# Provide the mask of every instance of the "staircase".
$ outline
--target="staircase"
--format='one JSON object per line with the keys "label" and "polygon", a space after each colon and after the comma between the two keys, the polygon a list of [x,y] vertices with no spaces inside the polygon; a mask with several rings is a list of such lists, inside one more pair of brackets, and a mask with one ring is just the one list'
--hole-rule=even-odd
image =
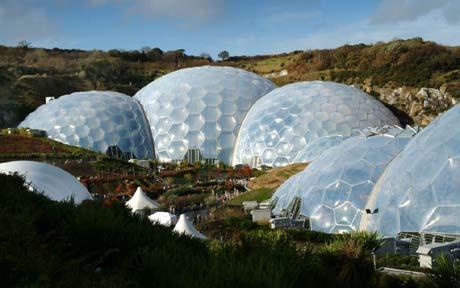
{"label": "staircase", "polygon": [[293,219],[299,218],[301,201],[300,197],[295,197],[289,205],[287,209],[287,217],[289,217]]}
{"label": "staircase", "polygon": [[421,237],[419,233],[403,232],[399,232],[396,238],[397,239],[399,240],[404,239],[410,239],[409,250],[409,255],[416,255],[416,252],[421,243]]}

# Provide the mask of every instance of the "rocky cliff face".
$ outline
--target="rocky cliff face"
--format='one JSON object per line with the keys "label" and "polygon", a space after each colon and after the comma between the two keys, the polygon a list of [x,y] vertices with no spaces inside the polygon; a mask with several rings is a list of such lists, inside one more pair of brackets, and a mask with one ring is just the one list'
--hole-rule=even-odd
{"label": "rocky cliff face", "polygon": [[410,87],[400,87],[395,89],[364,86],[363,90],[372,95],[375,95],[384,103],[388,104],[406,114],[412,119],[414,123],[423,126],[427,125],[440,113],[448,109],[458,101],[448,90],[446,86],[442,86],[440,89],[428,88],[423,88],[419,89]]}

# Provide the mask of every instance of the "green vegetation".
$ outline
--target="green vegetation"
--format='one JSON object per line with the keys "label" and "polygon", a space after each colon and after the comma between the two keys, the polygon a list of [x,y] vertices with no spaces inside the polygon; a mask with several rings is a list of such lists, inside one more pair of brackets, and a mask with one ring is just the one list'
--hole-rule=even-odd
{"label": "green vegetation", "polygon": [[261,202],[270,199],[274,191],[273,189],[267,188],[261,188],[257,189],[251,190],[240,195],[232,199],[227,204],[237,206],[242,205],[242,202],[247,201],[254,201]]}
{"label": "green vegetation", "polygon": [[59,96],[78,91],[95,90],[112,90],[132,95],[148,83],[165,74],[181,68],[211,64],[239,67],[262,75],[287,70],[289,75],[271,78],[276,84],[281,85],[299,81],[318,80],[330,80],[351,84],[360,84],[368,87],[393,88],[401,86],[407,86],[415,88],[428,87],[439,88],[443,86],[455,97],[460,97],[460,48],[444,46],[418,38],[404,40],[396,40],[386,43],[347,45],[333,49],[297,51],[275,55],[249,56],[230,56],[226,50],[218,54],[222,61],[214,63],[207,53],[197,56],[187,55],[183,49],[165,52],[158,48],[144,47],[140,50],[126,51],[117,50],[101,51],[92,51],[32,48],[28,45],[23,47],[10,47],[0,46],[0,88],[3,92],[0,96],[0,127],[14,127],[29,113],[43,103],[46,96]]}
{"label": "green vegetation", "polygon": [[176,69],[192,66],[204,65],[210,63],[210,59],[186,55],[183,50],[165,52],[157,48],[145,47],[141,50],[130,51],[112,50],[106,52],[96,50],[92,51],[53,49],[31,48],[30,45],[22,47],[8,47],[0,45],[0,88],[3,92],[0,96],[0,127],[14,127],[29,113],[45,102],[45,97],[50,96],[56,97],[78,91],[97,90],[112,90],[132,95],[144,86],[158,77]]}
{"label": "green vegetation", "polygon": [[247,201],[254,201],[261,202],[270,199],[274,191],[291,176],[296,174],[305,169],[308,164],[304,163],[295,163],[297,164],[292,164],[285,167],[274,168],[260,174],[259,171],[255,171],[257,176],[248,183],[248,186],[251,190],[240,195],[232,199],[228,203],[229,205],[236,206],[242,205],[242,202]]}
{"label": "green vegetation", "polygon": [[139,166],[122,160],[111,158],[105,157],[107,158],[102,158],[99,160],[90,164],[97,170],[106,171],[112,171],[112,172],[121,174],[126,173],[144,173],[148,172],[148,170],[144,168]]}
{"label": "green vegetation", "polygon": [[99,153],[88,150],[78,147],[67,145],[39,135],[30,134],[26,129],[4,129],[0,131],[0,158],[5,159],[35,159],[39,158],[48,159],[68,159],[95,158],[106,157]]}
{"label": "green vegetation", "polygon": [[447,287],[456,288],[460,287],[460,264],[457,260],[453,260],[445,255],[441,255],[436,257],[434,265],[429,277],[436,287]]}
{"label": "green vegetation", "polygon": [[379,274],[372,269],[370,250],[378,246],[379,242],[375,234],[360,233],[334,237],[322,248],[315,251],[312,244],[293,241],[293,236],[298,237],[302,232],[274,231],[254,229],[249,222],[231,219],[226,220],[227,225],[245,229],[236,242],[201,241],[175,235],[167,228],[152,225],[147,219],[133,215],[124,207],[115,202],[101,204],[90,200],[78,206],[68,203],[53,202],[42,195],[28,191],[21,176],[0,175],[0,247],[1,287],[144,287],[153,285],[157,287],[306,287],[407,287],[414,287],[425,283]]}

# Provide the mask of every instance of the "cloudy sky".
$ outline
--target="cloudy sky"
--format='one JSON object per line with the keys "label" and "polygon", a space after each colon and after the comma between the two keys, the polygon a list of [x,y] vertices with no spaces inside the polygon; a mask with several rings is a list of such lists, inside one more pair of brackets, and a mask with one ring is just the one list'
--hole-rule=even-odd
{"label": "cloudy sky", "polygon": [[34,47],[94,49],[138,49],[144,46],[158,47],[164,50],[183,49],[189,54],[209,53],[215,57],[219,51],[226,49],[233,55],[253,55],[319,48],[331,48],[346,44],[371,43],[399,38],[421,37],[447,45],[460,45],[460,0],[0,0],[0,44],[13,45],[22,40],[30,41]]}

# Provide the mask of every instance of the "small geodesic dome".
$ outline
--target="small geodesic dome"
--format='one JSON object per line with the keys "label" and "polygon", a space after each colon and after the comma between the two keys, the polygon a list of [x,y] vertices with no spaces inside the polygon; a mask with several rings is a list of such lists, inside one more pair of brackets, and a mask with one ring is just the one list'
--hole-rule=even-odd
{"label": "small geodesic dome", "polygon": [[[351,137],[340,144],[326,151],[314,161],[303,171],[290,178],[280,186],[271,199],[275,205],[272,213],[276,215],[297,214],[289,216],[309,218],[312,230],[330,233],[337,233],[347,231],[354,231],[358,229],[363,211],[366,208],[369,196],[375,184],[386,167],[412,138],[416,131],[397,127],[387,127],[372,131],[379,133],[371,135]],[[373,133],[371,130],[366,133]]]}
{"label": "small geodesic dome", "polygon": [[372,208],[379,208],[379,213],[374,215],[375,223],[372,227],[372,219],[366,217],[362,224],[362,229],[374,229],[382,235],[391,237],[396,235],[400,232],[418,232],[437,233],[460,234],[460,131],[459,127],[460,117],[460,107],[458,104],[437,118],[416,136],[388,167],[376,185],[368,205]]}
{"label": "small geodesic dome", "polygon": [[111,148],[117,147],[123,152],[133,154],[137,158],[145,158],[152,159],[154,155],[154,146],[149,126],[141,105],[134,99],[121,93],[105,91],[87,91],[74,93],[62,96],[39,107],[33,112],[29,114],[19,126],[42,130],[46,131],[49,138],[67,144],[105,153]]}
{"label": "small geodesic dome", "polygon": [[25,177],[25,180],[31,190],[41,193],[52,200],[59,201],[69,201],[73,200],[75,204],[79,204],[85,200],[92,200],[92,196],[84,186],[73,176],[60,168],[44,163],[32,161],[13,161],[0,164],[0,173],[9,174],[16,173]]}
{"label": "small geodesic dome", "polygon": [[142,89],[134,96],[144,107],[150,124],[156,147],[156,152],[160,161],[182,161],[190,149],[199,150],[202,158],[209,159],[215,159],[230,164],[236,138],[241,124],[247,112],[256,100],[276,87],[268,80],[255,74],[239,69],[228,67],[222,67],[203,66],[201,67],[187,68],[170,73],[154,81]]}
{"label": "small geodesic dome", "polygon": [[364,92],[346,85],[331,82],[317,81],[295,83],[278,88],[269,93],[260,99],[251,107],[241,127],[236,144],[232,165],[249,164],[254,167],[264,165],[274,167],[284,166],[293,162],[299,152],[318,138],[333,135],[344,135],[369,127],[374,127],[399,123],[395,116],[381,103]]}

